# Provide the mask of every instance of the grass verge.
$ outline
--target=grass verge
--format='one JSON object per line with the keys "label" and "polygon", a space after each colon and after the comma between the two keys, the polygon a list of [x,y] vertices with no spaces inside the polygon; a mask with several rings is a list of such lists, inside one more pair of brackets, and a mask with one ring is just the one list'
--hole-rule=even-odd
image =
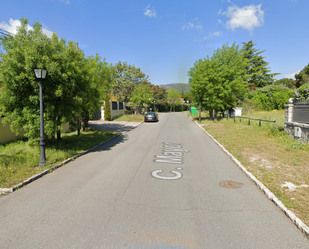
{"label": "grass verge", "polygon": [[144,116],[140,114],[132,114],[130,115],[123,115],[118,117],[113,120],[116,121],[121,121],[136,122],[142,122],[144,120]]}
{"label": "grass verge", "polygon": [[[208,133],[209,133],[243,164],[247,169],[282,201],[286,207],[292,211],[309,227],[309,209],[308,205],[309,201],[309,176],[308,172],[309,168],[308,156],[309,148],[309,144],[300,143],[290,138],[284,130],[284,111],[273,111],[269,112],[256,112],[248,114],[243,114],[243,116],[254,118],[258,118],[272,120],[277,120],[278,126],[276,130],[274,124],[270,123],[262,123],[261,128],[257,122],[251,121],[251,125],[248,125],[248,121],[244,120],[241,122],[238,120],[222,118],[217,121],[211,121],[207,118],[207,114],[203,113],[201,122],[200,123]],[[291,183],[296,189],[284,187],[285,183]],[[198,121],[198,115],[194,115],[193,118]]]}
{"label": "grass verge", "polygon": [[131,114],[127,115],[122,115],[114,119],[114,121],[121,121],[136,122],[140,122],[144,121],[144,115],[140,114]]}
{"label": "grass verge", "polygon": [[115,135],[116,133],[105,131],[87,130],[79,135],[77,137],[76,132],[72,133],[63,134],[61,141],[54,145],[46,145],[46,157],[47,161],[45,167],[38,167],[40,155],[40,150],[39,146],[34,146],[24,141],[17,141],[2,145],[0,145],[0,188],[10,188],[22,182],[32,176],[42,172],[60,163],[69,158],[93,147]]}

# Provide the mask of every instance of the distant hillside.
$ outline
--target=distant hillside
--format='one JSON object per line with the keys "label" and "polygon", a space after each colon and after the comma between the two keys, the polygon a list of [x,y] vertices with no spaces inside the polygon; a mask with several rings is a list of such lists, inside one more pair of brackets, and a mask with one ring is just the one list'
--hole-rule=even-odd
{"label": "distant hillside", "polygon": [[190,91],[190,85],[187,83],[171,83],[173,84],[159,85],[162,87],[168,89],[172,88],[176,90],[180,93],[182,92],[182,89],[184,93],[186,93]]}

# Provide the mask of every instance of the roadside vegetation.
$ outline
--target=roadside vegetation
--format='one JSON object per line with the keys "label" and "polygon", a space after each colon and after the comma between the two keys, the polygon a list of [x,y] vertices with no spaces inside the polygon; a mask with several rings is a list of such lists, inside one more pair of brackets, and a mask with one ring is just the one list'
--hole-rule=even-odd
{"label": "roadside vegetation", "polygon": [[116,121],[121,121],[136,122],[142,122],[144,119],[144,115],[138,114],[134,115],[130,114],[125,114],[127,115],[123,115],[118,117],[113,120]]}
{"label": "roadside vegetation", "polygon": [[[248,120],[243,119],[241,123],[237,118],[235,123],[233,118],[219,118],[215,122],[209,119],[209,113],[205,112],[202,113],[202,119],[200,123],[207,132],[209,133],[243,164],[252,174],[268,188],[283,202],[285,206],[296,214],[305,223],[309,226],[309,214],[308,210],[309,196],[309,176],[308,172],[309,166],[308,160],[309,148],[309,144],[304,143],[300,143],[290,138],[284,130],[284,110],[276,110],[272,111],[255,111],[248,113],[243,113],[243,116],[269,120],[277,120],[279,128],[275,129],[275,124],[262,122],[262,126],[260,128],[258,121],[252,121],[248,126]],[[193,118],[198,121],[199,115],[193,115]],[[290,188],[287,187],[286,184],[290,184]]]}
{"label": "roadside vegetation", "polygon": [[[309,225],[309,214],[308,210],[309,192],[305,184],[309,185],[308,166],[309,145],[300,143],[289,138],[284,130],[284,106],[292,97],[294,102],[309,103],[309,63],[295,76],[295,80],[287,79],[276,80],[277,73],[272,73],[263,55],[264,51],[257,49],[253,41],[243,42],[242,46],[225,44],[213,52],[212,56],[197,60],[188,72],[190,92],[180,92],[171,88],[167,90],[160,86],[152,85],[148,76],[139,68],[126,62],[110,64],[98,55],[85,57],[83,52],[74,41],[67,42],[64,38],[60,38],[54,33],[51,38],[44,35],[40,22],[35,22],[32,29],[28,29],[28,19],[22,18],[17,34],[5,36],[0,40],[0,113],[3,123],[9,124],[12,131],[18,135],[23,134],[25,140],[0,145],[0,188],[9,188],[40,172],[98,144],[114,135],[110,132],[87,130],[87,123],[103,105],[105,109],[105,120],[112,120],[110,109],[111,101],[125,102],[129,110],[127,114],[114,120],[139,122],[143,120],[143,115],[138,114],[153,108],[157,112],[186,111],[193,106],[200,110],[194,118],[199,120],[202,126],[231,152],[237,159],[275,194],[282,202]],[[40,117],[39,110],[39,84],[36,80],[33,72],[34,68],[45,69],[49,72],[43,83],[44,99],[44,121],[47,161],[46,168],[38,168],[39,154]],[[252,119],[250,127],[247,120],[242,121],[223,118],[219,115],[227,110],[231,111],[235,107],[243,107],[243,116],[260,119],[277,120],[277,128],[271,123],[262,123],[261,127]],[[61,134],[63,123],[69,123],[74,133]],[[282,185],[288,183],[296,188],[292,190]]]}
{"label": "roadside vegetation", "polygon": [[35,146],[30,142],[21,140],[1,145],[0,146],[0,188],[10,188],[37,174],[58,164],[76,155],[93,147],[110,138],[116,134],[108,131],[99,131],[87,129],[78,136],[76,132],[63,134],[61,141],[56,143],[53,145],[48,145],[46,149],[47,161],[45,167],[38,167],[40,155],[40,150],[39,146]]}

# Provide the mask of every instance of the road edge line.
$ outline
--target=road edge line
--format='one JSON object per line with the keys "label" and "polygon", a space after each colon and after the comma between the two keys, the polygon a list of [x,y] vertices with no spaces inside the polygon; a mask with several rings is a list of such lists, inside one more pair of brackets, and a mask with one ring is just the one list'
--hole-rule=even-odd
{"label": "road edge line", "polygon": [[298,229],[302,232],[308,237],[309,237],[309,227],[300,220],[291,210],[287,209],[283,203],[261,182],[251,173],[233,156],[230,152],[211,135],[196,121],[194,121],[199,128],[201,129],[226,153],[243,172],[257,185],[260,190],[262,190],[269,200],[271,200],[288,218],[296,225]]}
{"label": "road edge line", "polygon": [[116,135],[104,141],[93,147],[74,156],[70,158],[69,158],[62,162],[54,166],[49,169],[44,170],[44,171],[33,176],[16,185],[11,188],[0,188],[0,198],[2,194],[3,195],[5,196],[9,194],[14,192],[19,189],[42,177],[47,174],[51,173],[55,170],[65,165],[79,157],[84,155],[88,153],[92,150],[116,138],[127,133],[137,127],[141,124],[144,122],[142,122],[140,123],[129,130],[124,132],[120,132]]}

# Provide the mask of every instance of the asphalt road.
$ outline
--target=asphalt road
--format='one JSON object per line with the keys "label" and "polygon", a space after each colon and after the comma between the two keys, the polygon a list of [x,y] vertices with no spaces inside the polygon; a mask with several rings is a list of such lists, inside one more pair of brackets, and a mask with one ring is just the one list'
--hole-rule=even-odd
{"label": "asphalt road", "polygon": [[309,248],[309,241],[296,227],[244,174],[219,148],[212,140],[187,117],[181,113],[161,114],[159,123],[144,123],[124,135],[120,136],[48,175],[13,193],[0,199],[0,248],[169,248],[212,248],[216,249],[227,248]]}

